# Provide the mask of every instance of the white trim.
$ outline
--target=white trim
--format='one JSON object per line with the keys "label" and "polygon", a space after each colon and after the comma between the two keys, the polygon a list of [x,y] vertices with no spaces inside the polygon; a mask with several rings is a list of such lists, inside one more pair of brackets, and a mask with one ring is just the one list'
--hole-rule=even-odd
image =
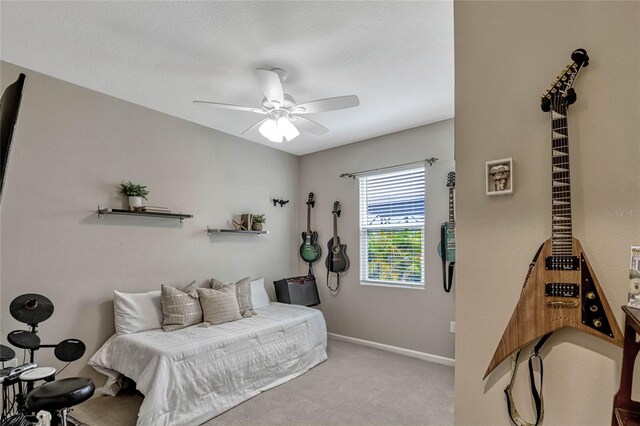
{"label": "white trim", "polygon": [[366,286],[382,287],[395,288],[404,288],[420,290],[426,289],[424,283],[418,284],[410,284],[398,283],[383,281],[361,280],[360,284]]}
{"label": "white trim", "polygon": [[455,359],[432,354],[417,351],[385,344],[375,342],[337,334],[333,333],[327,333],[328,336],[336,340],[344,341],[387,351],[427,361],[449,366],[455,367]]}

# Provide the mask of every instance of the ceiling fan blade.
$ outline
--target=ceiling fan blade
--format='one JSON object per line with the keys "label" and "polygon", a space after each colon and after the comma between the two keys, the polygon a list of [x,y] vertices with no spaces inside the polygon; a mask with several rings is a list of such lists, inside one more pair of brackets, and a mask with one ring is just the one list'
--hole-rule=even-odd
{"label": "ceiling fan blade", "polygon": [[268,112],[260,108],[249,107],[236,105],[226,104],[208,101],[194,100],[193,102],[195,103],[208,104],[218,108],[235,110],[264,114]]}
{"label": "ceiling fan blade", "polygon": [[267,100],[276,107],[284,105],[284,94],[280,76],[274,71],[263,69],[256,69],[256,74],[259,85]]}
{"label": "ceiling fan blade", "polygon": [[243,135],[248,132],[254,129],[256,129],[264,122],[270,119],[268,118],[266,118],[258,122],[251,126],[241,133],[241,135]]}
{"label": "ceiling fan blade", "polygon": [[326,134],[329,130],[329,129],[316,122],[306,118],[295,116],[291,116],[295,118],[294,124],[300,129],[315,135],[320,136]]}
{"label": "ceiling fan blade", "polygon": [[296,106],[292,111],[296,114],[304,114],[331,111],[355,107],[360,104],[358,96],[353,95],[349,95],[347,96],[343,96],[324,99],[304,103]]}

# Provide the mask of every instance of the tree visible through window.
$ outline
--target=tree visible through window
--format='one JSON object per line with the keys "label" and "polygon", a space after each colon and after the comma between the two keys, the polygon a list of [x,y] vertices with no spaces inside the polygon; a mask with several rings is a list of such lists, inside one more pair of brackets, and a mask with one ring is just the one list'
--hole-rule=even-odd
{"label": "tree visible through window", "polygon": [[361,281],[371,283],[424,286],[424,234],[425,212],[425,167],[421,166],[407,169],[360,176],[360,263]]}

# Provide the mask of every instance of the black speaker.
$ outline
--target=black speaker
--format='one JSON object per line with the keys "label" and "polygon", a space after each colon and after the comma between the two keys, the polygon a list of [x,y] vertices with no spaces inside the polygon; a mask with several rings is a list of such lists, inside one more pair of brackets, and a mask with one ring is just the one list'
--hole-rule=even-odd
{"label": "black speaker", "polygon": [[283,303],[307,306],[314,306],[320,304],[319,294],[316,286],[315,277],[311,275],[312,276],[305,276],[286,278],[274,282],[277,301]]}

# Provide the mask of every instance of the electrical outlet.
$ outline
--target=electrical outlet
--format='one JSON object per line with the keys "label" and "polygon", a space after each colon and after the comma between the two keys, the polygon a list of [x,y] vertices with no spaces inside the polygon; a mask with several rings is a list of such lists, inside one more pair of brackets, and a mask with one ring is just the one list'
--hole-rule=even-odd
{"label": "electrical outlet", "polygon": [[14,358],[10,360],[5,362],[4,364],[5,368],[11,368],[16,367],[18,366],[18,362],[17,358]]}
{"label": "electrical outlet", "polygon": [[451,321],[450,324],[450,332],[455,334],[456,331],[455,330],[456,325],[455,321]]}

